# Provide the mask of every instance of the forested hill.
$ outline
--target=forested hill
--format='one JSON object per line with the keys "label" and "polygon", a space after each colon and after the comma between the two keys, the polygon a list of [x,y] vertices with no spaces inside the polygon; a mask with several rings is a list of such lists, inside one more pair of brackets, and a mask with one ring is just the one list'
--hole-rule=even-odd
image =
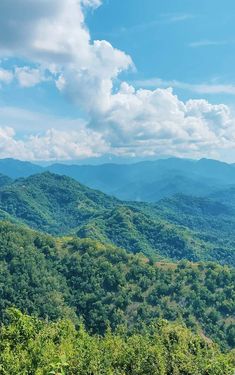
{"label": "forested hill", "polygon": [[0,175],[0,187],[2,187],[8,185],[14,181],[9,177],[5,175],[1,174]]}
{"label": "forested hill", "polygon": [[197,228],[187,228],[182,226],[183,222],[173,222],[169,217],[167,210],[162,211],[153,206],[127,204],[105,194],[91,189],[68,177],[45,172],[25,179],[21,179],[0,188],[0,218],[16,222],[21,222],[41,231],[59,235],[70,234],[96,239],[103,243],[114,244],[134,253],[141,252],[156,259],[171,259],[175,260],[186,259],[193,261],[208,260],[216,260],[223,264],[235,264],[234,249],[229,241],[219,245],[215,238],[203,238]]}
{"label": "forested hill", "polygon": [[84,222],[91,216],[106,209],[113,208],[118,204],[118,200],[102,193],[88,188],[69,177],[52,174],[48,172],[31,176],[25,179],[22,178],[15,181],[15,182],[0,189],[0,208],[14,217],[35,228],[52,233],[62,234]]}
{"label": "forested hill", "polygon": [[214,252],[217,252],[221,259],[226,256],[227,252],[224,253],[224,249],[231,249],[230,254],[231,258],[229,263],[235,265],[235,198],[234,189],[231,188],[224,191],[220,191],[208,197],[196,197],[181,195],[177,195],[173,197],[162,200],[154,204],[133,204],[144,212],[153,217],[159,217],[169,222],[193,231],[197,237],[208,244],[213,243],[214,245]]}
{"label": "forested hill", "polygon": [[5,321],[4,312],[6,308],[14,306],[27,313],[51,320],[56,320],[60,318],[68,318],[76,323],[79,317],[83,317],[86,328],[95,333],[104,333],[108,326],[113,330],[120,325],[125,325],[130,332],[135,328],[139,330],[160,318],[180,322],[204,337],[210,338],[216,342],[224,349],[235,346],[234,308],[235,278],[234,268],[213,264],[182,262],[177,264],[169,263],[149,263],[145,257],[127,254],[125,251],[110,245],[104,245],[96,241],[73,238],[55,238],[12,224],[0,223],[0,321]]}

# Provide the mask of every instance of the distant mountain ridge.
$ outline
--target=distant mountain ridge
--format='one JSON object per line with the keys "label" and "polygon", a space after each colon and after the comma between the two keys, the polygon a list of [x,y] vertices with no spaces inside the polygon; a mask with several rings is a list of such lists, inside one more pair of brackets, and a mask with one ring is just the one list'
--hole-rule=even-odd
{"label": "distant mountain ridge", "polygon": [[27,177],[31,175],[48,171],[73,178],[91,188],[100,190],[108,194],[123,200],[154,202],[166,197],[170,197],[178,193],[196,196],[206,196],[229,187],[235,186],[235,165],[208,159],[195,160],[172,158],[167,159],[161,159],[154,161],[146,161],[133,164],[113,164],[91,165],[79,165],[55,164],[45,167],[30,163],[11,159],[0,159],[0,173],[4,174],[12,178]]}
{"label": "distant mountain ridge", "polygon": [[10,158],[6,158],[4,159],[0,159],[0,173],[14,179],[22,177],[27,177],[33,174],[40,173],[44,171],[43,167],[37,165],[27,161],[22,161]]}

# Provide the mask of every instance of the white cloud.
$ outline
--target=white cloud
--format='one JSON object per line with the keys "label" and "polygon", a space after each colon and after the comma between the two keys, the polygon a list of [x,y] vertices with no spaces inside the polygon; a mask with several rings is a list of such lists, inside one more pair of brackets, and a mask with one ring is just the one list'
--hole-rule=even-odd
{"label": "white cloud", "polygon": [[205,153],[212,153],[217,149],[233,147],[235,139],[235,121],[230,112],[228,107],[224,105],[213,105],[205,100],[190,100],[184,104],[170,89],[145,90],[141,89],[137,90],[123,82],[119,91],[115,94],[111,95],[105,111],[92,112],[92,119],[90,126],[103,133],[112,146],[114,153],[129,153],[139,155],[170,154],[168,153],[185,155],[190,154],[199,156]]}
{"label": "white cloud", "polygon": [[13,76],[12,72],[9,71],[4,69],[0,68],[0,83],[3,83],[7,84],[11,83],[12,79],[13,81]]}
{"label": "white cloud", "polygon": [[[224,105],[213,105],[205,100],[190,100],[184,103],[170,89],[144,90],[136,90],[126,83],[122,83],[119,91],[115,94],[110,94],[105,105],[90,109],[90,123],[86,123],[75,119],[58,118],[31,112],[21,109],[4,107],[0,109],[0,157],[12,156],[22,159],[38,160],[75,159],[101,155],[108,153],[119,156],[139,156],[170,155],[192,157],[198,157],[207,156],[216,157],[221,150],[233,149],[235,140],[235,121],[228,107]],[[19,139],[15,134],[12,128],[17,129],[17,134],[25,133],[25,138]]]}
{"label": "white cloud", "polygon": [[47,80],[49,78],[46,78],[45,73],[42,69],[37,68],[33,68],[26,66],[23,67],[17,67],[16,66],[14,70],[9,70],[1,68],[0,69],[0,83],[8,84],[12,83],[13,80],[17,80],[20,86],[25,88],[32,87],[42,82]]}
{"label": "white cloud", "polygon": [[[14,56],[27,58],[38,63],[48,66],[54,72],[63,68],[65,64],[70,64],[78,70],[84,70],[88,69],[92,66],[94,70],[96,60],[99,60],[99,54],[96,55],[96,47],[91,40],[89,32],[86,27],[84,21],[84,15],[81,5],[86,6],[99,6],[101,1],[95,0],[36,0],[2,0],[0,3],[0,54],[5,57]],[[121,50],[120,54],[125,55]],[[102,52],[100,47],[98,52]]]}
{"label": "white cloud", "polygon": [[[109,152],[118,155],[153,155],[168,154],[186,156],[210,156],[220,149],[233,147],[235,140],[235,121],[226,105],[213,105],[204,100],[191,100],[184,103],[170,89],[138,90],[124,82],[118,86],[118,78],[120,73],[133,66],[130,56],[114,47],[106,41],[92,41],[84,21],[83,7],[88,6],[96,7],[100,5],[100,0],[0,0],[0,57],[12,56],[27,59],[38,67],[34,69],[25,67],[16,69],[16,75],[21,85],[27,87],[37,84],[44,78],[42,72],[49,70],[54,78],[57,88],[87,113],[88,121],[86,125],[74,120],[60,120],[54,127],[53,118],[43,122],[41,115],[22,112],[17,121],[17,110],[11,114],[9,109],[0,109],[5,114],[0,121],[2,125],[0,136],[0,156],[12,156],[27,159],[70,159],[98,155]],[[210,85],[190,85],[174,80],[172,86],[197,90],[201,93],[210,90],[234,93],[234,86]],[[28,134],[20,139],[13,133],[13,128]],[[183,17],[171,20],[175,22],[187,19]],[[46,129],[39,131],[41,126],[46,126]],[[34,120],[36,115],[36,126]]]}
{"label": "white cloud", "polygon": [[101,0],[81,0],[81,4],[85,6],[95,7],[95,8],[101,5]]}
{"label": "white cloud", "polygon": [[11,157],[23,160],[65,160],[99,156],[109,151],[109,147],[103,139],[101,135],[85,128],[75,131],[62,131],[54,129],[50,129],[42,134],[32,135],[22,139],[18,139],[13,128],[6,127],[4,128],[0,128],[0,157]]}
{"label": "white cloud", "polygon": [[112,47],[112,45],[106,41],[95,41],[92,50],[92,58],[87,65],[87,68],[81,69],[77,69],[77,65],[66,67],[60,76],[57,82],[57,87],[67,94],[76,104],[80,105],[88,111],[93,110],[105,109],[108,104],[113,87],[113,81],[117,78],[119,73],[131,66],[132,62],[129,56],[118,50]]}
{"label": "white cloud", "polygon": [[76,159],[99,156],[110,151],[110,147],[107,141],[103,138],[102,134],[87,128],[86,124],[83,120],[77,119],[56,117],[45,114],[30,111],[15,107],[0,107],[0,157],[12,157],[24,160],[59,160]]}
{"label": "white cloud", "polygon": [[26,87],[24,88],[32,87],[46,80],[44,73],[44,72],[39,69],[35,68],[31,68],[26,66],[24,67],[16,67],[15,70],[15,76],[19,83],[21,87]]}
{"label": "white cloud", "polygon": [[[91,41],[90,35],[85,25],[82,6],[100,6],[100,1],[94,0],[40,0],[36,1],[31,0],[3,0],[0,3],[0,56],[5,57],[13,56],[26,58],[35,63],[40,64],[42,69],[48,69],[58,79],[57,87],[61,88],[60,82],[64,81],[64,88],[68,86],[67,93],[71,96],[80,96],[82,105],[87,102],[92,90],[100,99],[105,93],[106,89],[111,90],[112,82],[121,71],[129,68],[132,64],[131,58],[123,52],[114,48],[106,41]],[[36,71],[30,73],[24,71],[20,74],[24,76],[25,83],[27,74],[27,82],[35,77]],[[46,14],[46,4],[49,8]],[[76,102],[80,102],[76,97]]]}

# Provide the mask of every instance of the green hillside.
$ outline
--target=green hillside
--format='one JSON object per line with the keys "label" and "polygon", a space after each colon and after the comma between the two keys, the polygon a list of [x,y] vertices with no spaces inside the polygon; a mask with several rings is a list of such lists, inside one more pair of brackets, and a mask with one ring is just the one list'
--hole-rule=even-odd
{"label": "green hillside", "polygon": [[[217,261],[235,265],[235,211],[233,207],[234,203],[230,191],[217,193],[214,197],[206,197],[202,198],[182,195],[177,195],[171,198],[165,199],[155,204],[133,204],[139,209],[153,218],[161,218],[166,221],[190,231],[198,239],[202,240],[206,246],[208,259],[217,259]],[[226,197],[231,197],[230,202]]]}
{"label": "green hillside", "polygon": [[33,228],[55,234],[62,234],[67,232],[72,228],[81,224],[96,213],[106,209],[113,207],[119,203],[115,198],[109,197],[102,193],[90,189],[67,177],[53,174],[47,172],[40,174],[31,176],[25,179],[19,179],[9,186],[3,187],[0,191],[0,208],[15,218],[19,219]]}
{"label": "green hillside", "polygon": [[0,175],[0,187],[2,187],[8,185],[14,181],[9,177],[5,175],[1,174]]}
{"label": "green hillside", "polygon": [[20,179],[0,189],[0,218],[16,222],[21,222],[35,229],[57,235],[76,234],[80,237],[97,239],[101,242],[113,244],[134,253],[141,252],[156,259],[168,259],[179,260],[184,258],[192,261],[209,260],[218,260],[223,263],[233,264],[231,260],[233,252],[229,247],[223,249],[223,257],[217,249],[217,243],[205,241],[190,228],[186,229],[176,225],[181,223],[170,223],[169,217],[164,217],[156,211],[155,207],[149,211],[140,207],[135,207],[131,204],[126,204],[114,198],[97,191],[90,189],[68,177],[52,174],[47,172],[42,174],[32,176],[25,179]]}
{"label": "green hillside", "polygon": [[231,186],[231,187],[222,190],[218,190],[212,194],[210,196],[211,199],[218,201],[231,207],[235,210],[235,186]]}
{"label": "green hillside", "polygon": [[104,333],[109,325],[113,330],[120,325],[125,325],[131,333],[135,327],[139,330],[160,318],[183,323],[196,332],[212,339],[224,348],[234,347],[234,327],[235,276],[234,269],[226,266],[220,266],[213,263],[197,263],[181,262],[177,264],[163,263],[148,263],[146,257],[129,255],[124,251],[110,245],[104,245],[96,241],[73,238],[56,238],[11,224],[1,222],[0,230],[0,320],[5,321],[4,312],[6,308],[14,306],[26,313],[53,320],[66,317],[76,323],[81,316],[86,328],[95,333]]}
{"label": "green hillside", "polygon": [[157,259],[168,259],[179,260],[184,258],[193,261],[198,261],[204,259],[210,260],[214,258],[210,254],[211,246],[207,245],[202,241],[198,239],[189,230],[183,229],[162,219],[148,215],[135,208],[124,206],[117,206],[119,207],[107,211],[99,215],[96,215],[78,229],[77,234],[80,237],[97,239],[104,243],[111,243],[135,253],[141,252],[146,255]]}

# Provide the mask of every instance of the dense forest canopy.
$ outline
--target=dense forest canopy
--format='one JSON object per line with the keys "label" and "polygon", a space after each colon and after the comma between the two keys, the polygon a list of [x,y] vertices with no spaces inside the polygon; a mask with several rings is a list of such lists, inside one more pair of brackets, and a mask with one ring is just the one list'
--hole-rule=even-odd
{"label": "dense forest canopy", "polygon": [[227,266],[221,266],[214,263],[200,263],[196,264],[184,261],[178,263],[151,263],[142,255],[131,255],[120,249],[111,245],[107,245],[88,239],[64,238],[56,238],[10,224],[0,223],[0,264],[1,270],[0,277],[1,295],[0,316],[3,320],[5,309],[11,306],[15,306],[23,312],[54,320],[60,318],[67,317],[76,322],[82,315],[87,330],[103,334],[109,325],[113,330],[121,324],[125,324],[131,331],[135,327],[141,327],[160,318],[183,322],[194,331],[201,332],[220,344],[224,348],[234,347],[235,274],[234,269]]}
{"label": "dense forest canopy", "polygon": [[138,333],[129,334],[123,326],[113,334],[109,329],[103,337],[89,334],[81,323],[76,328],[71,321],[64,319],[54,323],[48,323],[26,315],[22,315],[18,310],[10,309],[6,312],[7,323],[0,327],[0,373],[11,375],[27,374],[44,375],[50,374],[59,375],[99,375],[103,374],[130,375],[221,375],[234,375],[234,361],[233,354],[222,354],[217,346],[192,333],[184,327],[161,320],[156,324]]}
{"label": "dense forest canopy", "polygon": [[228,198],[233,196],[232,190],[204,198],[180,195],[154,203],[124,202],[87,187],[70,178],[46,172],[14,181],[0,175],[0,294],[0,373],[14,375],[21,373],[31,374],[145,374],[147,368],[149,374],[170,375],[233,374],[234,369],[235,325],[235,281],[234,260],[235,239],[233,233],[235,226],[233,205],[228,205]]}

